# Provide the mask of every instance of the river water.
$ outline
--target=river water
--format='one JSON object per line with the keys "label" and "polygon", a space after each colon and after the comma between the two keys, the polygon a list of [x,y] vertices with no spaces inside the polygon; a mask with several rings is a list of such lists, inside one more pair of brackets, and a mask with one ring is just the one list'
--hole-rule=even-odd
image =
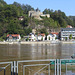
{"label": "river water", "polygon": [[[3,61],[1,62],[6,61],[11,61],[26,60],[32,60],[47,59],[65,59],[69,58],[67,59],[71,58],[71,54],[72,56],[75,52],[75,44],[64,44],[58,43],[60,44],[8,44],[0,45],[0,61]],[[21,69],[20,67],[19,73],[20,75],[24,75],[22,74],[23,72],[22,67]],[[38,68],[32,67],[28,67],[34,69],[36,71],[41,67],[43,66],[38,67],[36,66]],[[31,74],[27,74],[30,73],[28,69],[26,72],[25,70],[26,75],[30,75]],[[54,70],[51,70],[51,75],[54,75]],[[10,75],[11,72],[7,70],[7,75]],[[43,71],[46,73],[47,73],[47,68],[45,71],[43,69],[42,74],[43,72]],[[61,75],[65,75],[65,70],[64,72],[65,68],[62,73],[64,73]],[[3,73],[1,70],[0,74],[3,75]],[[35,73],[33,72],[31,75],[33,75]],[[45,63],[44,61],[43,63]],[[47,74],[45,74],[47,75],[49,74]]]}
{"label": "river water", "polygon": [[0,45],[0,61],[8,61],[13,60],[11,61],[16,60],[32,60],[32,59],[34,60],[37,59],[35,60],[40,59],[60,59],[65,58],[63,59],[70,58],[71,58],[71,54],[72,56],[75,52],[75,44],[64,44],[58,43],[60,44],[10,44]]}

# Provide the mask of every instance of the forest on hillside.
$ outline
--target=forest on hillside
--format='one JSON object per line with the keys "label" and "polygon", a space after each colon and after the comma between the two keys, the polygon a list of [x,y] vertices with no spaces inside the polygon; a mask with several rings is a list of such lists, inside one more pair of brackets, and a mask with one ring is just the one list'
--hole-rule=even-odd
{"label": "forest on hillside", "polygon": [[[5,39],[6,39],[6,35],[9,34],[20,34],[21,36],[22,37],[29,34],[31,31],[32,33],[32,29],[35,28],[36,28],[37,32],[42,33],[48,34],[47,29],[48,27],[50,31],[51,28],[58,28],[62,27],[64,28],[68,25],[73,25],[71,26],[75,27],[75,17],[71,16],[69,16],[67,17],[64,12],[63,12],[60,10],[55,10],[55,11],[51,9],[47,9],[47,8],[42,12],[45,14],[50,14],[50,18],[44,17],[40,17],[44,19],[42,20],[41,21],[30,17],[28,17],[28,12],[31,10],[35,10],[33,7],[27,4],[26,5],[22,4],[22,6],[20,3],[14,2],[13,4],[9,4],[9,6],[4,0],[0,0],[0,40]],[[37,28],[38,25],[45,27],[44,28],[38,29]],[[22,16],[25,18],[23,20],[19,20],[19,17]]]}

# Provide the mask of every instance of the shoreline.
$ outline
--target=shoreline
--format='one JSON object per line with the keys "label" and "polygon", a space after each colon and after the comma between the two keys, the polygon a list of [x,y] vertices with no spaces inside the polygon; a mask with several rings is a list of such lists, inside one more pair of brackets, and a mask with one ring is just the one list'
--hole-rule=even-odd
{"label": "shoreline", "polygon": [[50,44],[50,41],[30,41],[28,42],[21,42],[21,44]]}
{"label": "shoreline", "polygon": [[75,42],[75,41],[60,41],[52,43],[52,41],[24,41],[20,42],[0,42],[0,44],[56,44],[60,43],[65,44],[74,44]]}
{"label": "shoreline", "polygon": [[27,41],[23,42],[24,41],[20,42],[0,42],[0,44],[50,44],[50,41],[29,41],[25,42]]}
{"label": "shoreline", "polygon": [[75,44],[75,41],[61,41],[62,44]]}

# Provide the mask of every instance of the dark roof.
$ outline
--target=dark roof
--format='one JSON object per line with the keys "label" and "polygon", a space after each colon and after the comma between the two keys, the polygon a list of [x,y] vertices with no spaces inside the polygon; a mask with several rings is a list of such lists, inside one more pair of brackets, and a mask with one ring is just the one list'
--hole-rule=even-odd
{"label": "dark roof", "polygon": [[75,31],[75,28],[61,28],[61,31]]}

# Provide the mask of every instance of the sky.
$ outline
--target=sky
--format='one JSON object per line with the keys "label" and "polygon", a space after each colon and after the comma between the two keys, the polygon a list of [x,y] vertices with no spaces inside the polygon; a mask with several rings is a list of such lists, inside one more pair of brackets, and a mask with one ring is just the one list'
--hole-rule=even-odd
{"label": "sky", "polygon": [[8,4],[12,4],[14,1],[20,3],[20,4],[24,4],[27,5],[25,4],[31,5],[34,9],[38,8],[42,11],[41,12],[45,10],[47,7],[47,9],[60,10],[64,12],[67,16],[75,16],[75,0],[3,0]]}

